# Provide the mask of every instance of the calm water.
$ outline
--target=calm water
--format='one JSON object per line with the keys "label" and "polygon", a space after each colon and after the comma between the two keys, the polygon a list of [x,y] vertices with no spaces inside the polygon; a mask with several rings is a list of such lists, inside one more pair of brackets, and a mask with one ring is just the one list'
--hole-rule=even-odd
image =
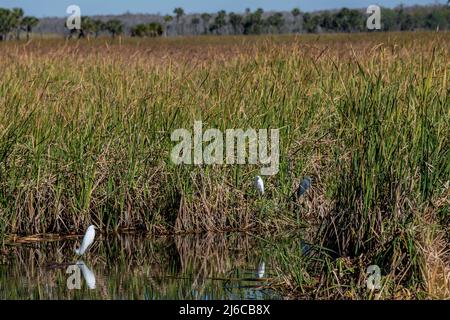
{"label": "calm water", "polygon": [[133,236],[124,236],[98,239],[81,261],[72,253],[77,240],[43,242],[17,246],[7,246],[5,254],[0,257],[0,299],[283,299],[280,295],[268,288],[276,272],[276,253],[280,250],[298,250],[290,238],[278,239],[263,239],[241,234],[164,237],[155,239]]}

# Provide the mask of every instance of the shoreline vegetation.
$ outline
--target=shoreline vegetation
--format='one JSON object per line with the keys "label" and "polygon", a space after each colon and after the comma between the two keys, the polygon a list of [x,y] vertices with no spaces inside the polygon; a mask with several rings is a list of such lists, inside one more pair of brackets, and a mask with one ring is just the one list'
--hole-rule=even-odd
{"label": "shoreline vegetation", "polygon": [[[87,225],[94,224],[105,234],[134,229],[153,235],[241,231],[251,232],[259,236],[303,230],[306,240],[314,245],[313,253],[308,255],[279,252],[280,290],[293,297],[338,298],[450,298],[449,241],[449,54],[450,34],[445,32],[383,33],[256,36],[214,36],[146,39],[126,38],[67,41],[56,39],[0,42],[0,235],[4,248],[13,235],[19,237],[50,234],[73,235],[82,233]],[[277,175],[264,177],[265,197],[259,197],[252,183],[260,168],[254,165],[236,166],[176,166],[169,160],[173,144],[170,133],[179,128],[192,129],[195,120],[202,120],[205,128],[280,128],[280,170]],[[364,286],[367,265],[378,265],[383,271],[383,288],[371,296]],[[306,175],[312,177],[312,188],[302,197],[294,202],[290,196]]]}

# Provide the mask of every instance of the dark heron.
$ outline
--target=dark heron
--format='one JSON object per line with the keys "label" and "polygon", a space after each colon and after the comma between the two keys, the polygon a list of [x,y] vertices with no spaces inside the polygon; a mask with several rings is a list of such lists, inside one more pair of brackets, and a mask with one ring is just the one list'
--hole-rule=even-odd
{"label": "dark heron", "polygon": [[311,186],[312,182],[312,178],[308,176],[306,176],[301,182],[299,186],[294,195],[295,198],[298,198],[305,194],[305,193]]}

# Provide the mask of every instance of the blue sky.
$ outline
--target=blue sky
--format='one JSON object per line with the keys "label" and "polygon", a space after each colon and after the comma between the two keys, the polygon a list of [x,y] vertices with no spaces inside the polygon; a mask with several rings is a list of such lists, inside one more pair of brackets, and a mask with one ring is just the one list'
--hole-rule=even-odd
{"label": "blue sky", "polygon": [[242,12],[248,7],[253,10],[260,7],[267,11],[274,10],[289,10],[295,7],[299,7],[302,11],[309,11],[338,8],[342,7],[359,8],[367,7],[371,4],[377,4],[382,6],[393,7],[402,3],[406,5],[421,4],[446,3],[446,0],[332,0],[0,0],[0,7],[12,8],[13,7],[20,7],[24,9],[27,15],[33,15],[38,17],[55,16],[66,16],[66,7],[72,4],[80,6],[83,15],[110,14],[120,14],[128,11],[134,13],[159,13],[163,14],[172,13],[173,8],[180,6],[184,8],[187,13],[210,12],[216,12],[222,9],[227,11]]}

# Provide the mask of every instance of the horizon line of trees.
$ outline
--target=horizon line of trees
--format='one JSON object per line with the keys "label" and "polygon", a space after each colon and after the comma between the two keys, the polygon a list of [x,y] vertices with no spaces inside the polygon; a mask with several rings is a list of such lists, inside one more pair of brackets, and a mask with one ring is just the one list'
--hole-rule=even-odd
{"label": "horizon line of trees", "polygon": [[[367,31],[366,22],[368,16],[364,10],[343,8],[339,10],[327,10],[313,13],[303,12],[297,7],[288,12],[266,12],[260,8],[253,11],[247,9],[241,14],[221,10],[215,14],[206,13],[186,15],[183,8],[179,7],[173,10],[173,15],[159,16],[148,23],[132,23],[128,27],[119,17],[107,20],[83,16],[81,20],[81,29],[68,31],[69,37],[83,38],[107,33],[114,37],[125,34],[135,37],[153,37],[175,35],[237,35],[334,32],[358,32]],[[435,5],[406,7],[401,5],[393,9],[381,8],[381,31],[444,30],[450,30],[450,5]],[[19,8],[9,10],[0,8],[0,40],[20,38],[21,31],[27,31],[27,38],[39,22],[38,18],[25,16],[23,10]]]}

